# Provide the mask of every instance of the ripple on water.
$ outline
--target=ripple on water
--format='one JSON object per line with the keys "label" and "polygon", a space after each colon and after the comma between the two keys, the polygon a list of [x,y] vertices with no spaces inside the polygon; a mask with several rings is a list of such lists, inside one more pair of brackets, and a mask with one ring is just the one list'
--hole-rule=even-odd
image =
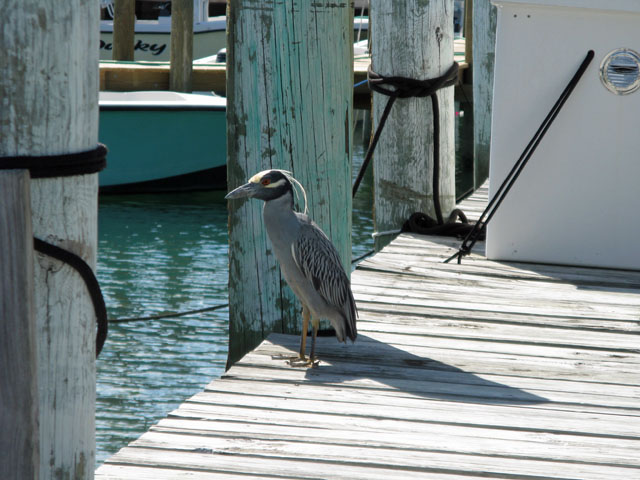
{"label": "ripple on water", "polygon": [[[227,214],[223,191],[174,195],[106,196],[100,197],[98,278],[103,290],[110,318],[124,318],[203,308],[226,303],[228,277]],[[140,435],[184,400],[203,389],[206,384],[223,373],[227,357],[228,310],[224,309],[173,319],[111,324],[108,341],[97,363],[96,458],[98,464]],[[353,258],[357,257],[373,249],[371,212],[372,196],[370,168],[353,202]],[[457,185],[458,194],[468,188],[472,173],[469,167],[469,154],[457,160],[466,176],[462,184]],[[356,141],[353,151],[355,177],[367,148]],[[366,140],[367,136],[357,133],[353,138]],[[461,130],[456,130],[456,142],[462,137]],[[470,128],[460,121],[458,127]]]}

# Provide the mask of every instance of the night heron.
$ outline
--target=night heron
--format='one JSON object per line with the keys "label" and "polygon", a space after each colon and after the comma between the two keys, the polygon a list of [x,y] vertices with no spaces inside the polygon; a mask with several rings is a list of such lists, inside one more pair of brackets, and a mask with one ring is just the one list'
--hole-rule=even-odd
{"label": "night heron", "polygon": [[[306,213],[306,195],[302,186],[290,173],[282,170],[265,170],[253,176],[248,182],[229,193],[225,199],[254,198],[266,201],[263,208],[263,220],[276,257],[279,261],[284,278],[302,304],[302,315],[303,321],[299,359],[291,360],[293,365],[304,364],[310,366],[315,365],[315,342],[320,319],[328,319],[335,330],[337,338],[340,342],[346,342],[347,337],[354,341],[357,335],[356,324],[356,308],[348,277],[343,267],[336,249],[324,232],[306,214],[294,211],[294,183],[299,187],[304,196]],[[312,343],[310,357],[306,358],[306,340],[308,325],[310,317],[312,325]]]}

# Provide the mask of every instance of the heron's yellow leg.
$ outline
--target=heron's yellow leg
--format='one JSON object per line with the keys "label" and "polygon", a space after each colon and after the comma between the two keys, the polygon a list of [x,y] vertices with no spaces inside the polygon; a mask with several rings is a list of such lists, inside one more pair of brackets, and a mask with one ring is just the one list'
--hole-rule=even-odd
{"label": "heron's yellow leg", "polygon": [[302,310],[303,321],[301,337],[300,353],[299,358],[305,360],[306,344],[306,340],[307,334],[310,315],[310,312],[306,306],[307,305],[303,305],[303,312]]}
{"label": "heron's yellow leg", "polygon": [[291,358],[288,363],[292,366],[297,367],[314,367],[319,363],[314,359],[315,343],[316,337],[319,324],[319,320],[314,318],[312,321],[313,331],[311,351],[311,356],[307,358],[305,355],[306,349],[306,339],[310,316],[311,316],[310,312],[303,304],[303,327],[301,337],[300,353],[298,358]]}
{"label": "heron's yellow leg", "polygon": [[316,359],[315,358],[315,346],[318,328],[319,328],[319,319],[317,318],[313,318],[312,321],[312,339],[311,350],[309,360],[311,367],[314,363]]}

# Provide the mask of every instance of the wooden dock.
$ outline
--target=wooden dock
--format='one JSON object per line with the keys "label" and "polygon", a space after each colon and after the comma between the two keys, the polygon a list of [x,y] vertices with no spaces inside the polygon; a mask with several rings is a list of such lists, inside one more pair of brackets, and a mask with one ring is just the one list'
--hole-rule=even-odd
{"label": "wooden dock", "polygon": [[[359,337],[354,345],[339,345],[334,338],[319,338],[320,366],[308,370],[289,367],[278,356],[297,351],[299,337],[275,333],[201,393],[196,394],[134,442],[110,458],[96,473],[96,479],[213,479],[217,478],[394,479],[640,479],[640,272],[487,261],[482,243],[461,265],[441,263],[460,243],[451,239],[403,234],[378,254],[361,263],[351,278],[359,310]],[[487,201],[485,187],[461,205],[471,218],[476,217]]]}

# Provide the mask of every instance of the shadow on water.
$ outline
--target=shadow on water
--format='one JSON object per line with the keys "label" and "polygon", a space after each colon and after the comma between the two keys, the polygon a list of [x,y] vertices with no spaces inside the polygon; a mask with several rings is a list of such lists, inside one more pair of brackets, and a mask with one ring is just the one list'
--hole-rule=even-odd
{"label": "shadow on water", "polygon": [[[319,337],[317,347],[318,356],[322,360],[317,367],[307,370],[305,377],[308,382],[317,384],[330,383],[341,383],[364,379],[368,379],[399,391],[427,398],[479,404],[524,405],[547,403],[548,399],[515,387],[483,378],[479,375],[431,358],[408,352],[400,347],[379,341],[369,336],[360,334],[354,344],[339,344],[334,337]],[[287,335],[274,335],[269,338],[273,343],[289,349],[293,352],[297,351],[298,337]],[[421,347],[413,345],[410,349],[417,350]]]}

